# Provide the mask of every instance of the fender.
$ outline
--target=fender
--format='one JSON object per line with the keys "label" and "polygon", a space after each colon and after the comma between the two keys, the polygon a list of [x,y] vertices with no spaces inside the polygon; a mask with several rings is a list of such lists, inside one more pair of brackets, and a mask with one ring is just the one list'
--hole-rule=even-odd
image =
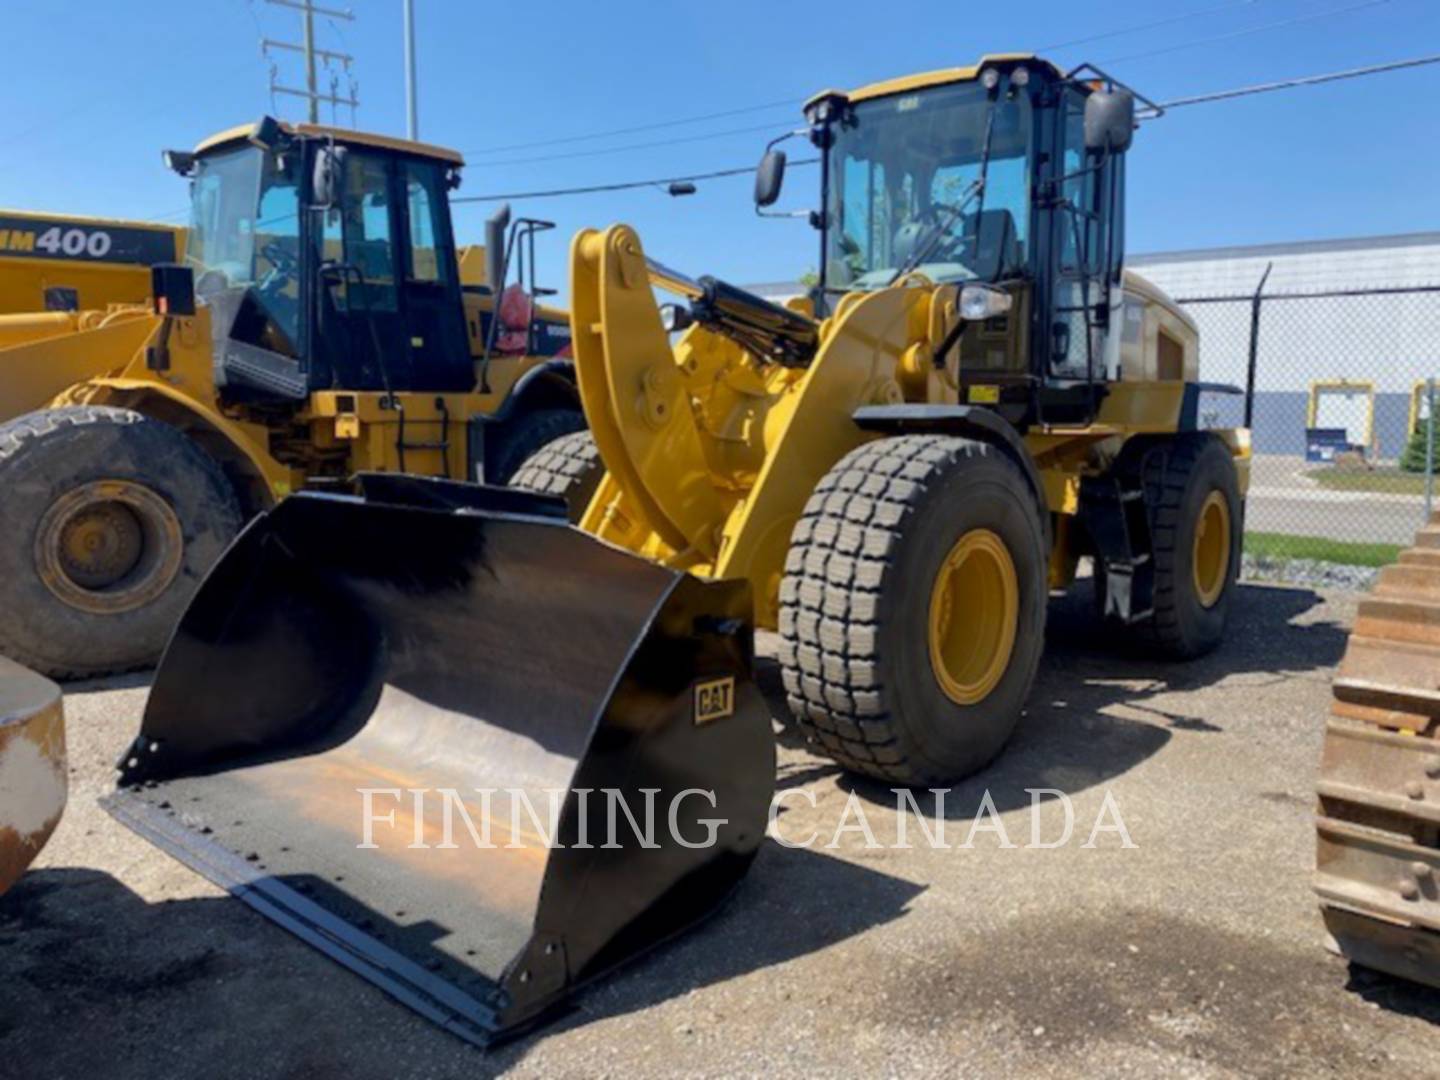
{"label": "fender", "polygon": [[568,359],[550,359],[530,369],[518,378],[496,412],[485,419],[492,424],[503,423],[512,416],[522,399],[534,392],[555,400],[557,404],[563,402],[576,408],[579,404],[579,396],[573,362]]}
{"label": "fender", "polygon": [[1048,554],[1053,539],[1050,512],[1039,473],[1018,431],[998,415],[982,407],[960,404],[898,404],[860,407],[851,416],[861,429],[889,434],[920,433],[939,433],[975,439],[993,444],[1006,453],[1022,471],[1038,508]]}
{"label": "fender", "polygon": [[291,492],[295,478],[290,469],[266,453],[265,429],[236,423],[170,385],[151,379],[106,378],[92,380],[69,389],[55,403],[81,402],[130,408],[176,427],[225,468],[247,513],[263,511]]}

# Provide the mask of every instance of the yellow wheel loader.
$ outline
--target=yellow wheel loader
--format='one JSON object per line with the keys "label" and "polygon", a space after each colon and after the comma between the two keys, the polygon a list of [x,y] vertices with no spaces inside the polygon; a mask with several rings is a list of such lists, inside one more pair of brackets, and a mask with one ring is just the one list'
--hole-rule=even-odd
{"label": "yellow wheel loader", "polygon": [[[77,330],[77,320],[63,313],[87,312],[92,321],[103,318],[110,305],[147,303],[153,265],[178,261],[184,256],[185,228],[154,223],[0,209],[0,346],[19,340],[31,340],[47,323],[56,335]],[[34,316],[45,312],[41,319],[14,319],[14,315]]]}
{"label": "yellow wheel loader", "polygon": [[[0,624],[0,652],[51,675],[91,675],[152,664],[204,573],[248,518],[307,484],[342,482],[359,471],[393,471],[502,483],[545,442],[583,427],[564,314],[535,302],[533,240],[549,223],[519,219],[507,230],[508,208],[487,225],[487,249],[455,250],[447,192],[458,183],[461,158],[441,148],[337,129],[283,125],[269,118],[207,139],[193,152],[169,151],[168,165],[190,180],[193,213],[183,268],[161,261],[147,271],[143,305],[0,316],[0,607],[16,615]],[[55,227],[59,250],[127,252],[137,264],[151,251],[128,233]],[[504,284],[511,262],[530,266],[530,290]],[[174,233],[145,234],[152,246]],[[24,242],[39,251],[47,233]],[[0,260],[2,276],[20,259]]]}
{"label": "yellow wheel loader", "polygon": [[[358,496],[296,495],[250,525],[202,587],[174,634],[110,808],[119,818],[412,1006],[478,1043],[516,1032],[580,985],[713,911],[744,873],[764,831],[775,762],[771,718],[751,684],[752,629],[777,628],[788,704],[817,749],[849,769],[898,784],[944,784],[985,766],[1015,728],[1041,657],[1047,598],[1092,558],[1103,616],[1183,658],[1222,640],[1239,562],[1249,432],[1201,430],[1196,327],[1159,290],[1123,270],[1123,173],[1136,113],[1132,92],[1089,68],[1067,73],[1027,55],[815,97],[806,108],[810,139],[820,151],[821,280],[811,299],[782,307],[710,277],[693,278],[647,258],[636,232],[622,225],[578,233],[571,246],[571,319],[580,392],[591,434],[554,443],[519,471],[530,492],[367,475]],[[757,206],[776,203],[785,160],[773,146],[757,171]],[[555,795],[555,829],[540,829],[514,810],[543,799]],[[576,526],[566,509],[604,466]],[[635,812],[620,819],[606,792]],[[656,289],[681,297],[662,309]]]}
{"label": "yellow wheel loader", "polygon": [[1335,677],[1333,711],[1326,728],[1318,779],[1316,889],[1331,948],[1354,963],[1440,989],[1440,692],[1440,515],[1417,533],[1414,546],[1400,553],[1398,564],[1383,568],[1370,595],[1360,601],[1353,630]]}

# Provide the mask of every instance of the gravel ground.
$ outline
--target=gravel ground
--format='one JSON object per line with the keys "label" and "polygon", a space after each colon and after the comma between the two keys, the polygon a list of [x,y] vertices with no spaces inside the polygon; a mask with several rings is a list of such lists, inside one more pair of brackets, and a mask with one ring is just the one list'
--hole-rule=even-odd
{"label": "gravel ground", "polygon": [[1328,562],[1308,559],[1257,557],[1247,553],[1242,556],[1241,578],[1248,581],[1274,583],[1334,590],[1366,591],[1371,588],[1379,574],[1379,568]]}
{"label": "gravel ground", "polygon": [[[836,1073],[894,1076],[943,1070],[973,1076],[1113,1076],[1352,1075],[1393,1069],[1414,1077],[1440,1072],[1440,1001],[1435,994],[1348,967],[1326,952],[1308,881],[1313,859],[1311,795],[1330,678],[1355,607],[1353,594],[1248,585],[1240,588],[1232,637],[1216,655],[1184,665],[1159,665],[1097,639],[1086,596],[1052,605],[1047,661],[1013,746],[993,768],[948,795],[949,841],[962,842],[987,788],[1012,841],[1023,846],[1032,826],[1026,787],[1057,787],[1074,800],[1076,837],[1054,851],[1002,847],[994,832],[977,833],[973,849],[868,849],[857,830],[840,835],[837,847],[791,850],[768,843],[735,899],[711,923],[593,988],[564,1017],[536,1034],[484,1054],[435,1029],[116,825],[94,804],[137,723],[146,690],[141,678],[70,687],[72,799],[62,827],[31,873],[0,901],[0,1075],[53,1077],[278,1076],[391,1077]],[[882,843],[895,837],[894,796],[845,777],[782,734],[780,786],[815,798],[788,797],[785,835],[832,834],[853,791]],[[1124,849],[1114,833],[1082,846],[1109,792],[1136,847]],[[1045,838],[1062,829],[1060,802],[1048,801],[1037,819]],[[761,672],[774,694],[774,665]]]}

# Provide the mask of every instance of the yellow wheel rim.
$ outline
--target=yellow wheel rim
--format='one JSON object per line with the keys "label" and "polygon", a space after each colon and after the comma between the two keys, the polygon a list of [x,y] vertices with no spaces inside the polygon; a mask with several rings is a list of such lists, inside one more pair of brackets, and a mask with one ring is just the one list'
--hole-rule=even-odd
{"label": "yellow wheel rim", "polygon": [[1231,540],[1231,519],[1227,501],[1221,491],[1213,489],[1207,497],[1198,516],[1193,543],[1192,562],[1192,573],[1195,590],[1201,605],[1206,608],[1214,607],[1223,592],[1229,576]]}
{"label": "yellow wheel rim", "polygon": [[181,524],[167,501],[147,487],[126,480],[104,480],[84,484],[59,496],[41,517],[36,533],[34,552],[36,569],[42,581],[56,597],[73,608],[93,614],[118,614],[150,603],[167,589],[180,571],[184,549]]}
{"label": "yellow wheel rim", "polygon": [[935,579],[929,609],[929,647],[932,670],[943,692],[958,705],[973,705],[984,699],[1002,679],[1012,655],[1018,626],[1019,588],[1014,562],[1002,539],[990,529],[975,529],[964,534],[949,552]]}

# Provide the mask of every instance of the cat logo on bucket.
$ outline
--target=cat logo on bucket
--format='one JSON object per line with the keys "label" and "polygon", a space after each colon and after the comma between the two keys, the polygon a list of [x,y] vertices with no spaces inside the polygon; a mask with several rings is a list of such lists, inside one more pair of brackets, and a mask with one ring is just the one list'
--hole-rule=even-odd
{"label": "cat logo on bucket", "polygon": [[735,677],[726,677],[700,683],[695,686],[694,695],[694,723],[699,726],[734,714]]}

